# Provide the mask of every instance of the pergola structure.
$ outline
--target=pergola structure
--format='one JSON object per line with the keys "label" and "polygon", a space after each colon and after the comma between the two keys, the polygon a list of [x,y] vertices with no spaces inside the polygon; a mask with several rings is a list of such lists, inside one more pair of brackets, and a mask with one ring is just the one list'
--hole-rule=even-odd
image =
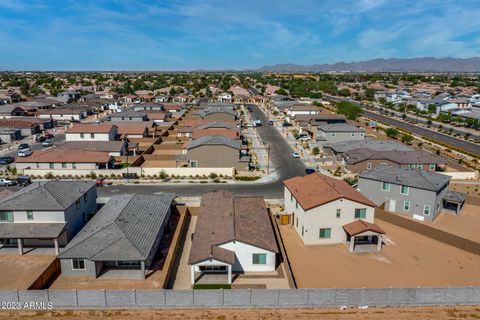
{"label": "pergola structure", "polygon": [[19,252],[22,256],[24,253],[24,240],[52,240],[55,250],[55,254],[59,255],[59,244],[58,240],[65,231],[66,223],[0,223],[0,239],[3,245],[9,238],[10,239],[16,240]]}
{"label": "pergola structure", "polygon": [[385,233],[382,229],[375,224],[359,219],[352,222],[342,226],[347,235],[347,241],[350,241],[349,247],[349,251],[353,253],[356,252],[360,252],[381,251],[383,240],[382,238]]}

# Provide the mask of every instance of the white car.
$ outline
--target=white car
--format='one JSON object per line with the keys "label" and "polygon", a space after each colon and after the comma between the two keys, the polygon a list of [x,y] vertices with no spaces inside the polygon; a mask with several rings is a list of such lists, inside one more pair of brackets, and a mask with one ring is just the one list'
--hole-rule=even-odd
{"label": "white car", "polygon": [[32,150],[30,149],[23,149],[18,151],[18,156],[21,157],[26,157],[31,155],[32,154]]}
{"label": "white car", "polygon": [[14,180],[12,180],[4,178],[0,178],[0,186],[11,186],[16,185],[16,181]]}
{"label": "white car", "polygon": [[302,136],[297,140],[302,141],[309,141],[311,138],[308,136]]}
{"label": "white car", "polygon": [[292,152],[291,154],[293,158],[300,158],[300,154],[299,156],[298,152]]}

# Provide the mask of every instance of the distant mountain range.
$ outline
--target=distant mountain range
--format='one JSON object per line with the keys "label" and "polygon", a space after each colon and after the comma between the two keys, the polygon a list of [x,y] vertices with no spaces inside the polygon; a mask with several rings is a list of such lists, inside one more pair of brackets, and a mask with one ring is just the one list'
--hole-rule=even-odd
{"label": "distant mountain range", "polygon": [[319,64],[309,65],[287,64],[280,64],[260,67],[256,71],[265,72],[480,72],[480,57],[466,58],[467,59],[457,58],[441,58],[425,57],[423,58],[399,59],[395,58],[383,59],[383,58],[364,61],[347,63],[343,62],[339,62],[332,64]]}

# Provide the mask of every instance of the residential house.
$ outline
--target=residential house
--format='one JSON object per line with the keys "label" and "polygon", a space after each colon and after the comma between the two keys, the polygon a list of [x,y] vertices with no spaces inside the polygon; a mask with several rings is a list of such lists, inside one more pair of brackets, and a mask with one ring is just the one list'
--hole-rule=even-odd
{"label": "residential house", "polygon": [[24,120],[20,120],[15,118],[3,118],[5,119],[0,119],[0,128],[16,129],[20,129],[22,137],[27,137],[40,132],[40,126],[39,124]]}
{"label": "residential house", "polygon": [[22,99],[21,95],[13,91],[9,90],[1,90],[0,93],[0,105],[7,104],[11,104],[20,102]]}
{"label": "residential house", "polygon": [[123,97],[122,96],[122,101],[125,103],[130,104],[135,102],[139,102],[139,99],[137,95],[129,94],[127,95]]}
{"label": "residential house", "polygon": [[176,113],[181,111],[182,109],[183,108],[177,105],[165,105],[165,111],[166,111],[170,113]]}
{"label": "residential house", "polygon": [[67,141],[115,141],[118,134],[118,127],[110,123],[105,123],[101,124],[76,124],[72,127],[66,130],[65,135]]}
{"label": "residential house", "polygon": [[109,116],[109,120],[112,122],[135,122],[146,121],[148,120],[148,116],[146,112],[128,111],[124,111],[122,112],[114,113]]}
{"label": "residential house", "polygon": [[32,155],[28,157],[23,157],[17,158],[15,163],[17,171],[22,171],[25,169],[37,169],[44,170],[44,173],[53,172],[57,169],[62,170],[86,170],[109,169],[114,168],[114,158],[106,152],[78,150],[70,150],[68,153],[61,149],[54,148],[49,150],[39,151],[34,151]]}
{"label": "residential house", "polygon": [[[394,167],[390,166],[380,166],[360,173],[358,177],[358,187],[359,191],[371,200],[378,205],[384,204],[386,211],[403,213],[421,221],[426,220],[433,221],[441,211],[443,207],[448,205],[448,200],[452,193],[448,189],[450,177],[445,175],[429,171],[415,169]],[[455,209],[455,213],[459,213],[463,205],[463,200]]]}
{"label": "residential house", "polygon": [[195,167],[204,168],[224,168],[233,167],[238,171],[246,171],[249,167],[250,158],[242,153],[242,145],[240,141],[227,138],[224,136],[212,135],[210,136],[204,136],[195,140],[193,140],[185,144],[182,154],[177,156],[177,166]]}
{"label": "residential house", "polygon": [[57,108],[49,110],[47,110],[39,112],[38,117],[40,118],[66,121],[79,121],[83,119],[87,116],[87,112],[85,110],[81,110],[72,108],[66,108]]}
{"label": "residential house", "polygon": [[425,151],[400,151],[396,150],[390,151],[377,151],[366,148],[355,149],[350,150],[342,154],[342,158],[345,166],[350,172],[357,173],[380,166],[397,166],[403,168],[411,168],[432,171],[436,171],[445,168],[448,162],[445,158],[440,157]]}
{"label": "residential house", "polygon": [[285,110],[287,110],[287,114],[290,118],[294,118],[298,115],[318,115],[320,112],[320,108],[314,105],[304,104],[295,104],[291,106],[290,106]]}
{"label": "residential house", "polygon": [[78,92],[72,91],[65,91],[57,94],[57,97],[68,100],[69,102],[72,101],[78,100],[81,96],[82,95]]}
{"label": "residential house", "polygon": [[158,103],[167,103],[169,101],[170,97],[167,95],[162,95],[160,96],[156,96],[155,98],[155,102]]}
{"label": "residential house", "polygon": [[148,136],[149,134],[149,123],[147,122],[117,122],[116,125],[118,129],[118,137],[120,140],[124,140],[126,138],[144,138]]}
{"label": "residential house", "polygon": [[[62,144],[56,145],[56,150],[64,150],[64,152],[70,152],[70,150],[81,151],[90,151],[106,153],[111,156],[116,157],[123,156],[127,154],[127,141],[71,141]],[[131,149],[133,145],[129,144],[129,149]],[[133,151],[136,152],[135,148]]]}
{"label": "residential house", "polygon": [[277,262],[276,257],[279,251],[265,202],[263,197],[238,197],[227,191],[220,191],[208,193],[202,196],[201,204],[194,232],[192,236],[192,242],[188,262],[191,267],[191,284],[194,285],[198,278],[206,276],[210,273],[227,273],[226,283],[231,284],[232,280],[232,273],[271,272],[276,270]]}
{"label": "residential house", "polygon": [[197,116],[203,119],[222,121],[233,122],[237,120],[237,114],[233,107],[212,107],[210,106],[206,108],[197,112]]}
{"label": "residential house", "polygon": [[143,104],[139,104],[135,105],[134,110],[135,111],[164,111],[165,109],[163,104],[155,103],[141,103]]}
{"label": "residential house", "polygon": [[188,96],[184,95],[176,95],[172,97],[172,102],[177,103],[184,103],[188,102]]}
{"label": "residential house", "polygon": [[96,207],[97,190],[94,181],[46,181],[42,182],[35,182],[0,201],[0,238],[4,246],[18,246],[20,254],[24,253],[24,247],[34,247],[50,245],[54,244],[56,254],[60,253],[58,248],[67,244],[85,224],[89,217],[95,213]]}
{"label": "residential house", "polygon": [[365,139],[365,130],[360,127],[345,123],[334,123],[332,124],[328,124],[322,125],[317,127],[316,135],[314,135],[314,139],[320,144],[341,142],[344,141],[350,141],[355,140],[360,141]]}
{"label": "residential house", "polygon": [[338,180],[318,173],[314,173],[303,177],[298,176],[284,181],[285,213],[291,216],[289,220],[304,243],[306,245],[333,244],[349,242],[350,251],[355,252],[359,245],[374,245],[375,250],[381,250],[383,230],[374,224],[374,213],[376,205],[366,197],[342,180]]}
{"label": "residential house", "polygon": [[[87,276],[96,278],[103,272],[123,270],[129,270],[127,276],[139,279],[145,279],[146,270],[150,269],[155,261],[162,239],[170,230],[169,223],[171,215],[174,193],[161,193],[154,195],[125,194],[112,197],[82,229],[68,245],[59,257],[63,276]],[[124,280],[125,273],[119,276]]]}
{"label": "residential house", "polygon": [[232,102],[232,94],[228,92],[222,92],[217,95],[217,100],[220,102]]}
{"label": "residential house", "polygon": [[21,130],[19,129],[4,128],[0,128],[0,143],[12,143],[10,142],[21,140],[22,138]]}
{"label": "residential house", "polygon": [[368,139],[363,140],[349,140],[340,142],[323,144],[322,146],[325,152],[328,154],[336,156],[338,160],[342,160],[342,154],[352,150],[359,149],[367,149],[373,151],[413,151],[413,149],[402,143],[395,141],[374,140]]}

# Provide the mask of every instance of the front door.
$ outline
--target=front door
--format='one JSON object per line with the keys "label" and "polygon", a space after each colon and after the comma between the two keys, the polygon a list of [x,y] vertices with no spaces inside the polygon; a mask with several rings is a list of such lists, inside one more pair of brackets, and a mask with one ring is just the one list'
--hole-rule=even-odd
{"label": "front door", "polygon": [[394,199],[390,199],[389,201],[388,210],[392,212],[395,212],[396,200]]}

